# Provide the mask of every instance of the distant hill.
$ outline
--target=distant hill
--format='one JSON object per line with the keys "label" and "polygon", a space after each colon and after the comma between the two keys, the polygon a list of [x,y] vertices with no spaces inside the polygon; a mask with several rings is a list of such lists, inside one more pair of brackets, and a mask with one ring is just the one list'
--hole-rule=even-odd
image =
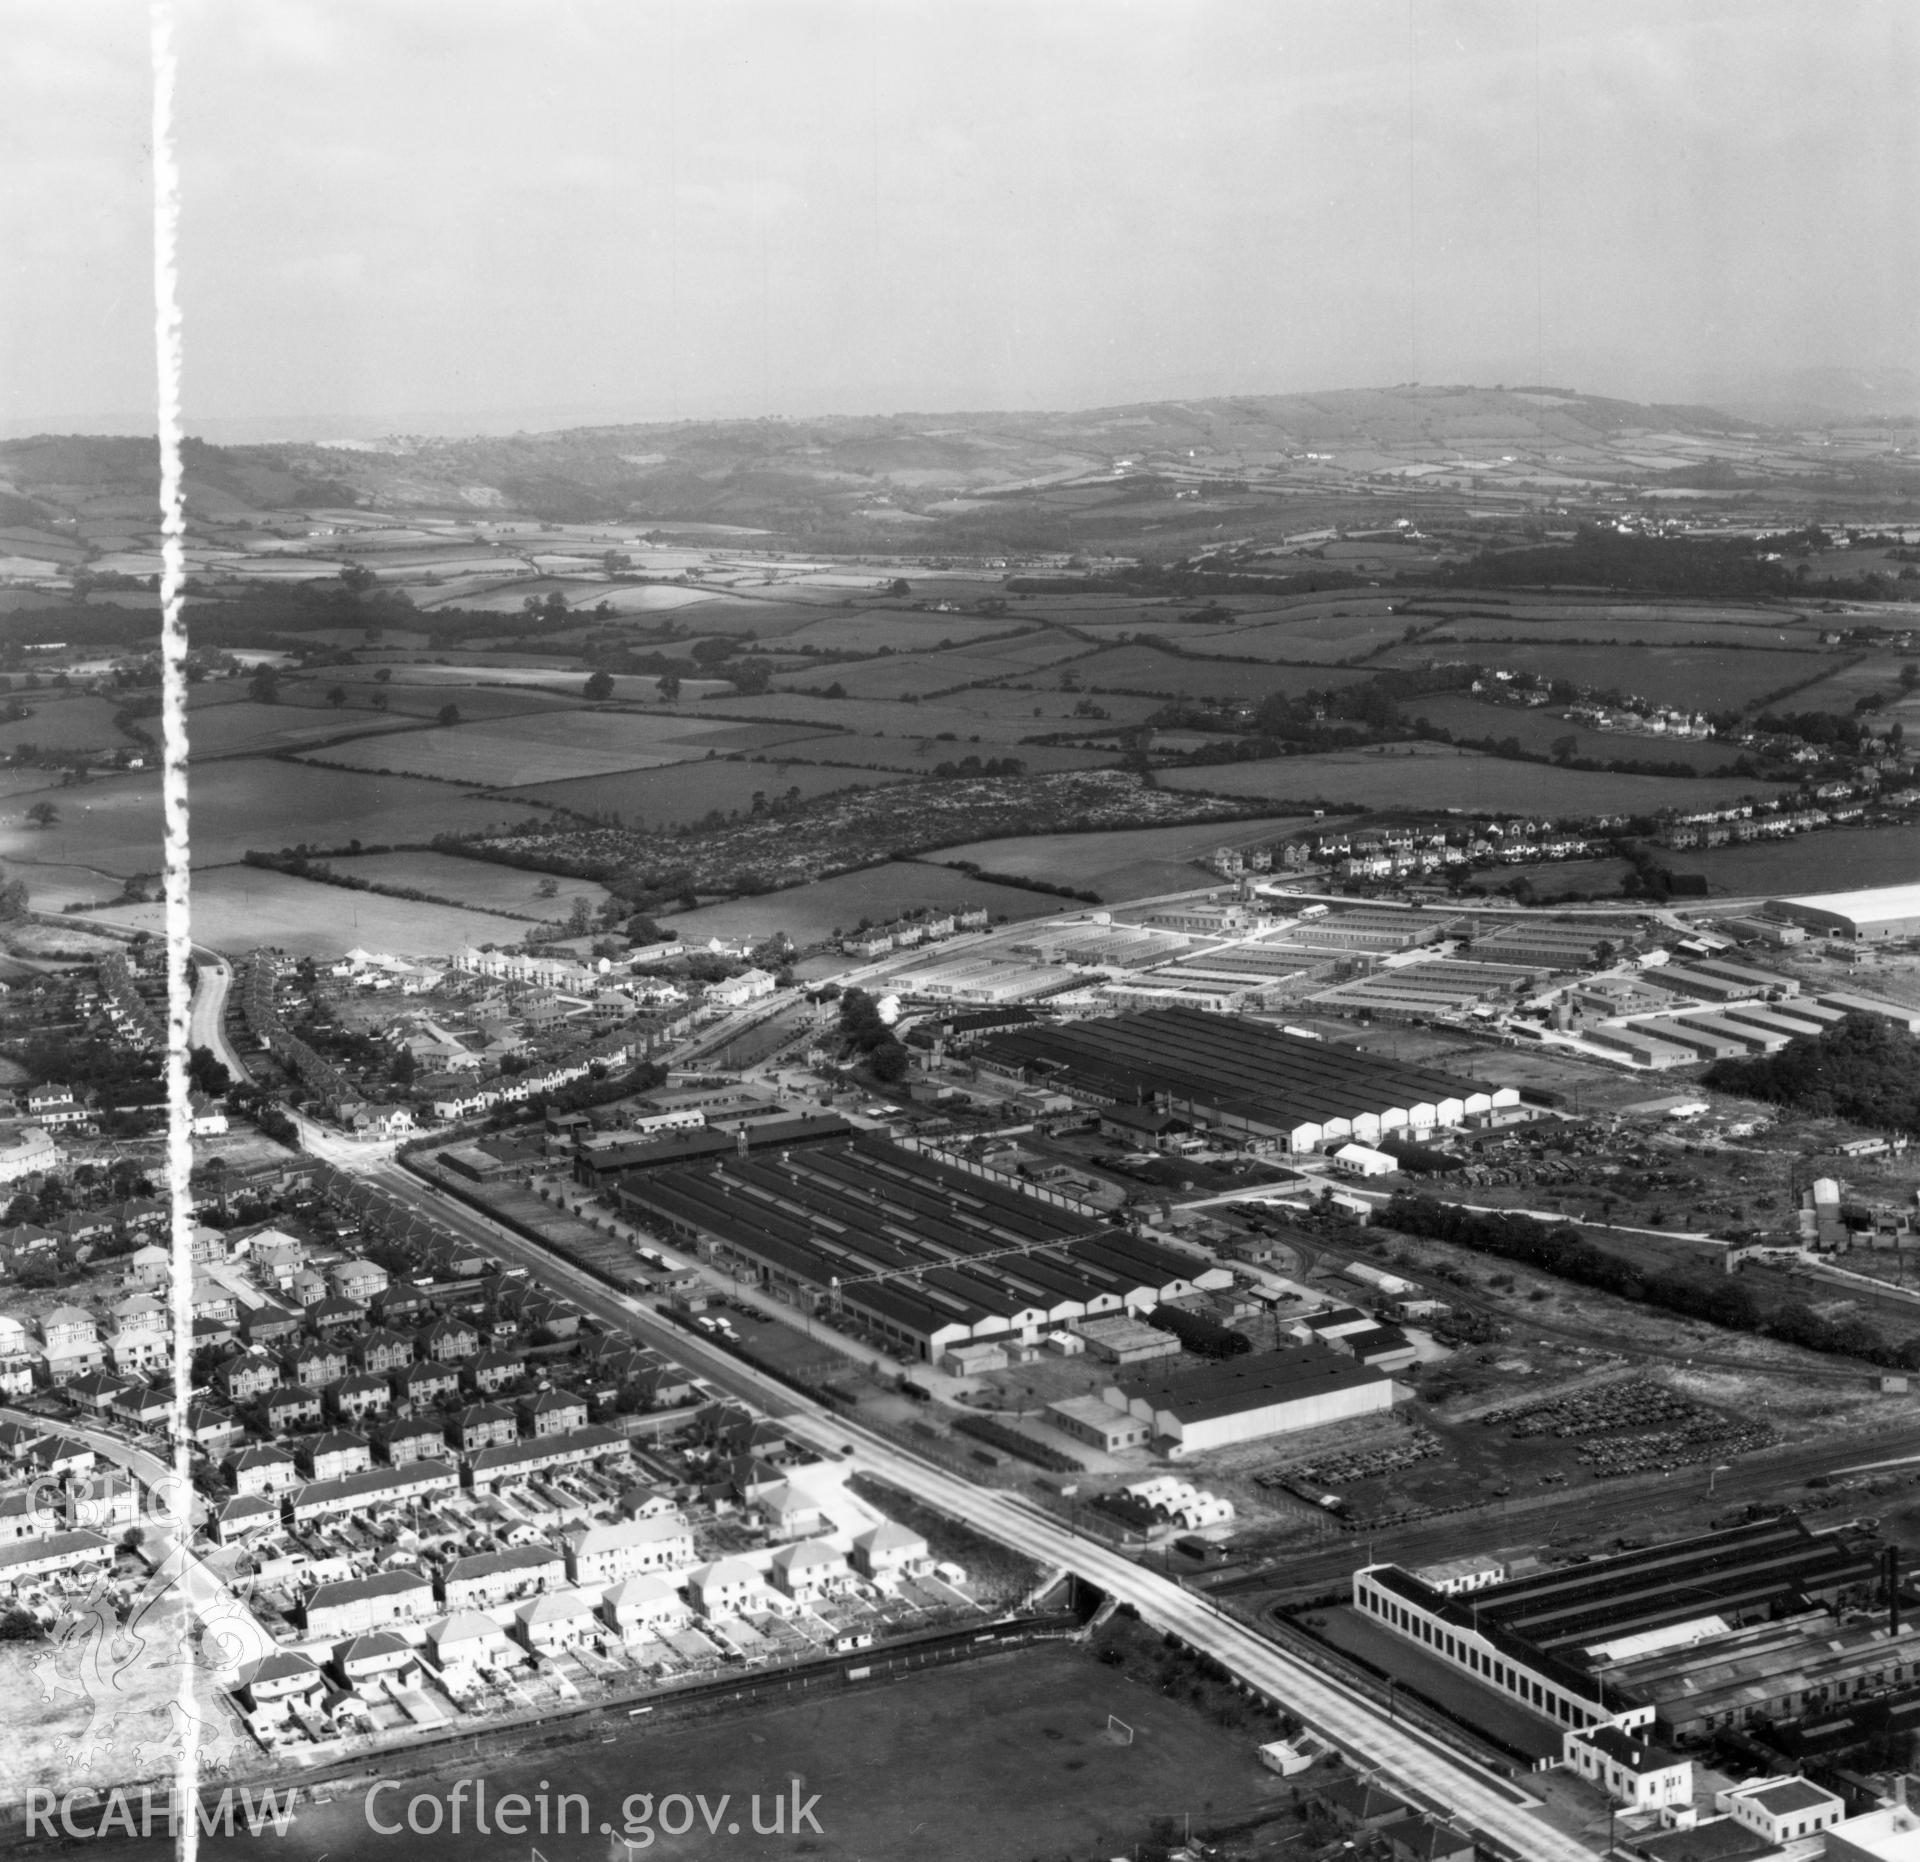
{"label": "distant hill", "polygon": [[1920,372],[1906,366],[1871,370],[1817,369],[1729,378],[1712,384],[1714,402],[1743,417],[1777,426],[1822,427],[1849,424],[1908,423],[1920,421]]}
{"label": "distant hill", "polygon": [[[219,446],[194,441],[187,457],[190,509],[201,523],[358,506],[386,512],[508,514],[552,521],[739,525],[829,546],[914,535],[964,548],[994,538],[1036,543],[1070,504],[1228,496],[1257,487],[1300,493],[1504,491],[1526,497],[1646,481],[1724,491],[1755,473],[1753,417],[1706,406],[1646,405],[1552,388],[1405,387],[1183,400],[1058,412],[967,412],[609,425],[457,438],[410,436]],[[42,517],[117,518],[150,509],[157,482],[151,440],[46,436],[0,442],[0,493],[35,502]],[[1186,505],[1171,528],[1190,529],[1200,514]],[[1722,459],[1745,451],[1737,472]]]}

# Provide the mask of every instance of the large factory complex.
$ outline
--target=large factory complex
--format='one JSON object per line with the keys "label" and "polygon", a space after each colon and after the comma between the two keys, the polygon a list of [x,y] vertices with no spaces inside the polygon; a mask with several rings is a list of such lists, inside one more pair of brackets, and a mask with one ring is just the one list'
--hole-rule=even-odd
{"label": "large factory complex", "polygon": [[1168,1008],[1098,1020],[1017,1029],[988,1037],[974,1049],[979,1065],[989,1071],[1051,1086],[1089,1104],[1156,1108],[1251,1148],[1303,1153],[1350,1141],[1369,1145],[1394,1134],[1421,1135],[1479,1120],[1519,1103],[1518,1089],[1469,1081],[1274,1028],[1188,1008]]}
{"label": "large factory complex", "polygon": [[922,1360],[936,1361],[973,1342],[1032,1346],[1048,1331],[1077,1320],[1144,1309],[1232,1281],[1229,1272],[1025,1191],[1013,1180],[869,1134],[801,1149],[730,1155],[722,1162],[629,1172],[616,1180],[613,1198],[633,1219],[778,1293],[850,1311]]}
{"label": "large factory complex", "polygon": [[[1402,1687],[1534,1769],[1563,1765],[1598,1784],[1625,1813],[1644,1813],[1624,1844],[1652,1862],[1710,1855],[1743,1856],[1840,1828],[1825,1853],[1897,1858],[1909,1851],[1884,1847],[1884,1812],[1849,1820],[1844,1798],[1800,1774],[1809,1763],[1879,1732],[1910,1740],[1920,1723],[1920,1625],[1903,1621],[1897,1554],[1863,1521],[1818,1532],[1786,1515],[1598,1558],[1516,1572],[1490,1556],[1417,1571],[1375,1562],[1355,1572],[1352,1610],[1398,1653],[1372,1652]],[[1745,1763],[1774,1767],[1777,1774],[1711,1788],[1713,1816],[1702,1817],[1694,1765],[1731,1739]],[[1708,1824],[1727,1826],[1701,1845]]]}

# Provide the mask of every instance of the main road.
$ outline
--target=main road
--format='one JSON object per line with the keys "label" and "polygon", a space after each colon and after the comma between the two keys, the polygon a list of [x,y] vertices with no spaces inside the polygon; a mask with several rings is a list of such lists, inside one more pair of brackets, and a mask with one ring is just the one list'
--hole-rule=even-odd
{"label": "main road", "polygon": [[234,977],[228,960],[198,945],[192,949],[197,978],[190,1009],[189,1038],[191,1046],[208,1048],[227,1069],[235,1082],[247,1082],[251,1075],[228,1040],[224,1028],[225,1003]]}
{"label": "main road", "polygon": [[1591,1862],[1593,1851],[1533,1813],[1532,1802],[1489,1772],[1381,1712],[1216,1605],[1014,1498],[938,1470],[907,1451],[769,1379],[548,1252],[427,1184],[396,1163],[369,1161],[362,1173],[399,1198],[560,1287],[603,1321],[661,1345],[711,1382],[780,1417],[783,1425],[828,1454],[852,1445],[862,1465],[953,1517],[962,1519],[1047,1567],[1072,1571],[1110,1596],[1135,1608],[1144,1621],[1214,1659],[1332,1742],[1360,1768],[1375,1770],[1531,1862]]}

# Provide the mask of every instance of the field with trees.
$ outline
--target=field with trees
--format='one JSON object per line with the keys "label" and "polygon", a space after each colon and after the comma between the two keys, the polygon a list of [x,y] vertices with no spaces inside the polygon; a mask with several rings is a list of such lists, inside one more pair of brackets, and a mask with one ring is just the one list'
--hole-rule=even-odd
{"label": "field with trees", "polygon": [[[350,891],[264,869],[236,865],[195,872],[192,899],[195,942],[236,956],[263,945],[298,955],[334,955],[355,944],[400,955],[443,956],[466,943],[520,943],[529,928],[524,920],[455,906],[394,899],[370,892]],[[164,906],[156,902],[112,907],[89,915],[100,922],[160,935],[164,928]]]}
{"label": "field with trees", "polygon": [[1058,896],[980,881],[940,863],[938,854],[926,860],[894,862],[758,896],[744,897],[658,918],[663,927],[677,930],[682,940],[704,940],[711,937],[766,939],[782,931],[802,949],[865,922],[884,923],[921,908],[986,908],[997,918],[1017,920],[1058,911],[1064,903]]}
{"label": "field with trees", "polygon": [[[1517,764],[1474,751],[1427,744],[1391,744],[1375,748],[1160,772],[1159,781],[1167,788],[1253,798],[1372,808],[1460,809],[1495,814],[1530,812],[1589,814],[1653,812],[1676,801],[1674,784],[1665,778],[1567,770],[1543,764]],[[1704,776],[1686,783],[1683,794],[1689,806],[1702,807],[1770,791],[1772,784]]]}
{"label": "field with trees", "polygon": [[763,760],[711,759],[515,788],[510,799],[618,821],[635,828],[689,829],[717,814],[724,817],[752,812],[756,795],[766,804],[806,801],[841,791],[908,780],[905,770],[806,762],[769,752]]}
{"label": "field with trees", "polygon": [[[481,831],[527,810],[472,798],[445,784],[324,769],[300,763],[266,758],[228,758],[192,772],[192,846],[197,867],[235,862],[249,847],[297,845],[344,846],[353,838],[375,843],[422,842],[448,830]],[[158,772],[148,771],[49,792],[59,818],[44,830],[21,821],[0,826],[0,856],[28,863],[89,866],[121,876],[157,872],[161,861],[161,787]]]}

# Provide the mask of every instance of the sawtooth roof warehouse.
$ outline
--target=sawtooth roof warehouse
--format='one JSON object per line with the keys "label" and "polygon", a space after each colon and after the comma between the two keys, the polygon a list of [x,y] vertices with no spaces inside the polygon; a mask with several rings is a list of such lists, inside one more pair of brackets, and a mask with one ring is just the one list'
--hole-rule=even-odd
{"label": "sawtooth roof warehouse", "polygon": [[1253,1148],[1302,1152],[1353,1141],[1370,1144],[1396,1132],[1419,1134],[1492,1117],[1519,1102],[1518,1089],[1460,1080],[1443,1073],[1243,1021],[1185,1009],[1167,1009],[1103,1020],[1025,1029],[989,1036],[975,1049],[979,1065],[1007,1076],[1045,1083],[1089,1103],[1150,1107],[1175,1113]]}
{"label": "sawtooth roof warehouse", "polygon": [[936,1361],[952,1346],[975,1340],[1034,1343],[1048,1329],[1088,1316],[1152,1307],[1162,1301],[1231,1284],[1231,1273],[1119,1228],[1104,1226],[982,1172],[869,1135],[848,1141],[622,1176],[612,1192],[631,1218],[693,1245],[700,1254],[807,1306],[827,1295],[924,1359]]}

